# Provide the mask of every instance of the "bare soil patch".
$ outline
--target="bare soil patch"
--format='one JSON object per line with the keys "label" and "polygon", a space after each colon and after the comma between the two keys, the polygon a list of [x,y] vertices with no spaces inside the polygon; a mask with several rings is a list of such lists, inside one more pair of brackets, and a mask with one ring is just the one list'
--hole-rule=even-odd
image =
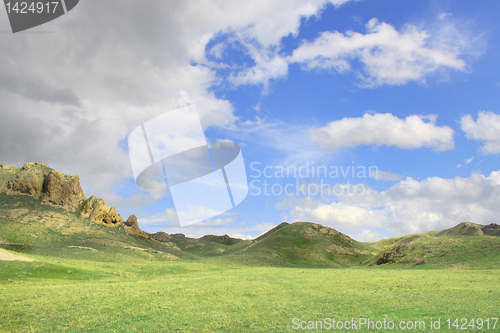
{"label": "bare soil patch", "polygon": [[0,260],[11,261],[17,260],[20,261],[38,261],[35,259],[29,258],[24,256],[12,253],[6,250],[0,248]]}

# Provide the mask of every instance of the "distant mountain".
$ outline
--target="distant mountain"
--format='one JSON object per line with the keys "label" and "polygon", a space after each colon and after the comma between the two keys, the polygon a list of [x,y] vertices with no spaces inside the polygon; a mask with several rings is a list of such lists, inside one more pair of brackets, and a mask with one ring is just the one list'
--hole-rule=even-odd
{"label": "distant mountain", "polygon": [[182,234],[170,234],[163,232],[149,234],[139,229],[136,216],[132,215],[125,221],[117,212],[115,208],[107,206],[104,201],[93,196],[86,198],[80,186],[79,177],[67,175],[41,163],[27,163],[21,168],[0,164],[0,247],[19,252],[66,256],[77,256],[99,260],[104,257],[113,259],[143,257],[172,260],[206,260],[238,265],[302,267],[353,267],[361,265],[386,266],[413,266],[462,268],[498,267],[500,260],[500,226],[496,224],[482,225],[467,222],[461,223],[450,229],[381,240],[374,243],[358,242],[332,228],[309,222],[282,223],[252,241],[224,236],[207,235],[197,239],[187,237]]}

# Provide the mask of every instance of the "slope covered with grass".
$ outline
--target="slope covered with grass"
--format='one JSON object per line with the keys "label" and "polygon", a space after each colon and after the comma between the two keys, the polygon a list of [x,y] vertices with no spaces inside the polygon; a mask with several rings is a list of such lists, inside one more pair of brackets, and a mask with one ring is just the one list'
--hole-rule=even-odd
{"label": "slope covered with grass", "polygon": [[399,265],[410,266],[425,265],[425,267],[470,268],[491,268],[500,267],[500,237],[496,236],[500,226],[493,224],[485,226],[467,222],[443,231],[412,235],[380,241],[373,245],[377,248],[382,249],[382,253],[370,260],[370,264],[381,265]]}

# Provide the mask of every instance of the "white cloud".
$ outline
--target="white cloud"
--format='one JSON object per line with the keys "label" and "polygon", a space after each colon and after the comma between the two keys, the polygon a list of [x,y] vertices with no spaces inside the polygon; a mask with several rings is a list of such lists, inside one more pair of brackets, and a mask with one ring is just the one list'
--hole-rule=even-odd
{"label": "white cloud", "polygon": [[[267,119],[263,119],[256,116],[254,121],[247,121],[239,126],[239,130],[233,134],[241,140],[250,143],[263,146],[272,150],[269,157],[270,159],[269,163],[273,163],[276,165],[293,165],[300,166],[313,161],[317,163],[328,162],[334,157],[333,154],[320,151],[309,135],[309,130],[307,124],[296,124],[286,123],[279,121],[271,121]],[[261,156],[264,155],[264,149]]]}
{"label": "white cloud", "polygon": [[[351,0],[339,0],[329,1],[317,0],[305,2],[298,0],[283,2],[278,1],[270,2],[254,2],[245,15],[260,15],[261,17],[255,17],[252,23],[246,26],[242,24],[235,24],[233,28],[235,36],[230,42],[237,42],[243,45],[248,56],[255,62],[255,66],[231,73],[228,80],[235,86],[250,84],[258,85],[263,83],[264,91],[268,90],[269,81],[274,78],[285,77],[288,71],[288,61],[277,53],[281,47],[280,42],[282,38],[290,35],[297,36],[302,18],[308,18],[318,15],[325,6],[330,3],[337,7]],[[227,47],[231,44],[224,41],[215,45],[214,56],[219,56],[224,52],[220,49]],[[259,11],[256,7],[260,7]]]}
{"label": "white cloud", "polygon": [[370,229],[365,229],[359,233],[352,236],[352,238],[358,241],[363,242],[373,242],[386,238],[388,238],[378,232],[371,231]]}
{"label": "white cloud", "polygon": [[[280,55],[281,46],[278,42],[262,44],[262,39],[257,39],[255,34],[239,33],[236,39],[246,50],[247,54],[256,63],[252,67],[232,72],[228,80],[235,86],[246,84],[262,84],[267,92],[270,80],[287,77],[289,63],[299,63],[307,70],[319,69],[340,72],[354,72],[360,80],[359,85],[365,88],[372,88],[382,85],[401,85],[413,81],[424,83],[427,76],[433,73],[440,73],[446,69],[463,71],[467,68],[463,57],[470,55],[479,55],[482,51],[481,36],[469,36],[458,28],[456,23],[450,19],[446,19],[447,15],[440,15],[437,22],[427,31],[409,24],[399,31],[392,25],[373,18],[366,25],[366,33],[329,31],[322,32],[319,37],[312,41],[305,41],[288,56]],[[356,65],[357,61],[362,65],[359,69]],[[220,44],[215,50],[219,52]]]}
{"label": "white cloud", "polygon": [[466,115],[461,118],[461,128],[465,133],[467,138],[477,140],[484,141],[484,143],[480,150],[483,154],[496,154],[500,153],[500,115],[490,112],[480,111],[476,122],[470,115]]}
{"label": "white cloud", "polygon": [[235,143],[230,139],[226,138],[224,139],[216,139],[215,143],[216,141],[216,143],[221,142]]}
{"label": "white cloud", "polygon": [[[161,226],[168,225],[171,227],[180,227],[177,213],[175,209],[171,208],[167,208],[165,211],[152,215],[148,215],[143,213],[138,216],[139,225],[145,228],[144,230],[151,231],[157,231]],[[219,217],[208,219],[198,223],[191,225],[194,227],[221,226],[225,226],[234,223],[234,218],[230,217],[237,214],[229,212],[225,212],[218,215]],[[202,211],[202,215],[206,215],[207,207],[201,207]],[[201,213],[195,210],[190,213],[195,215]]]}
{"label": "white cloud", "polygon": [[423,147],[429,147],[436,151],[442,151],[454,148],[453,130],[446,126],[436,126],[434,122],[435,118],[431,117],[425,117],[414,115],[401,119],[389,113],[385,114],[366,114],[362,117],[358,118],[344,118],[330,123],[326,126],[321,128],[312,128],[310,131],[310,136],[320,149],[331,151],[342,148],[349,147],[354,147],[358,145],[377,145],[394,146],[404,149],[413,149]]}
{"label": "white cloud", "polygon": [[237,238],[245,240],[250,240],[256,238],[249,235],[247,235],[240,233],[234,233],[230,235],[232,236],[230,237]]}
{"label": "white cloud", "polygon": [[242,223],[236,224],[232,216],[237,214],[229,212],[221,214],[220,217],[184,227],[180,227],[177,218],[176,211],[170,208],[163,212],[150,216],[145,213],[138,215],[139,225],[142,230],[153,233],[161,230],[169,234],[182,233],[188,237],[197,238],[207,235],[222,235],[227,234],[232,237],[243,239],[252,239],[262,234],[275,227],[277,224],[269,223],[262,223],[251,226],[246,226]]}
{"label": "white cloud", "polygon": [[307,221],[319,223],[345,230],[360,230],[367,226],[381,226],[385,220],[384,213],[359,205],[346,204],[342,202],[334,202],[329,204],[319,203],[314,208],[297,206],[291,211],[291,215],[294,220]]}
{"label": "white cloud", "polygon": [[[110,198],[108,204],[124,204],[114,189],[132,176],[127,155],[126,137],[135,127],[156,116],[185,105],[196,104],[204,127],[215,126],[233,130],[238,119],[233,113],[233,107],[229,101],[218,97],[209,89],[218,82],[214,68],[204,66],[207,43],[219,34],[233,32],[266,48],[277,45],[284,36],[297,34],[303,17],[311,17],[320,12],[328,2],[323,0],[304,1],[298,0],[237,2],[199,1],[166,2],[154,1],[146,4],[128,0],[118,2],[81,2],[75,10],[59,19],[14,36],[3,35],[0,44],[0,139],[0,162],[19,166],[28,161],[40,161],[68,173],[80,175],[85,193]],[[336,7],[348,0],[330,1]],[[2,19],[0,23],[7,31],[9,23]],[[213,50],[216,56],[222,55],[223,49]],[[264,53],[263,61],[269,60]],[[150,202],[142,197],[141,202]]]}
{"label": "white cloud", "polygon": [[[465,165],[469,164],[473,161],[474,157],[469,157],[471,158],[465,159],[463,160],[465,164]],[[459,168],[463,165],[461,164],[459,164],[458,163],[457,168]]]}
{"label": "white cloud", "polygon": [[400,175],[395,173],[378,170],[371,173],[370,172],[370,177],[377,180],[390,181],[398,181],[402,179],[404,177]]}
{"label": "white cloud", "polygon": [[438,16],[439,20],[443,20],[447,17],[449,16],[453,16],[453,14],[449,13],[442,12],[444,13],[440,13]]}
{"label": "white cloud", "polygon": [[286,76],[288,71],[288,64],[285,59],[273,53],[276,52],[268,52],[249,44],[247,47],[249,54],[256,63],[256,65],[239,72],[231,74],[229,80],[235,86],[251,84],[256,85],[262,84],[265,92],[269,89],[269,81],[274,78],[281,78]]}
{"label": "white cloud", "polygon": [[361,86],[373,87],[385,84],[394,85],[401,85],[411,81],[424,82],[427,74],[432,73],[441,68],[448,68],[459,70],[465,70],[465,62],[459,58],[461,49],[450,45],[451,40],[447,43],[433,46],[429,44],[430,33],[423,31],[412,25],[407,25],[402,32],[397,31],[392,25],[373,19],[366,24],[367,34],[362,34],[350,31],[345,34],[338,32],[323,32],[314,42],[306,42],[294,51],[290,61],[302,63],[308,69],[327,69],[342,72],[353,70],[352,65],[352,59],[360,60],[364,67],[358,74],[362,80]]}
{"label": "white cloud", "polygon": [[452,227],[461,222],[467,221],[482,224],[497,223],[500,212],[500,171],[496,171],[487,176],[476,173],[467,178],[458,177],[451,179],[434,177],[419,181],[408,177],[385,191],[380,192],[368,187],[363,195],[340,195],[335,202],[328,203],[316,202],[312,205],[311,200],[297,205],[291,209],[290,214],[294,220],[311,221],[324,224],[351,234],[359,234],[366,229],[375,228],[387,231],[394,236],[438,230]]}
{"label": "white cloud", "polygon": [[147,215],[143,213],[137,215],[140,226],[142,224],[146,225],[162,223],[165,224],[172,224],[178,226],[180,225],[178,219],[175,209],[167,208],[165,211],[152,215]]}

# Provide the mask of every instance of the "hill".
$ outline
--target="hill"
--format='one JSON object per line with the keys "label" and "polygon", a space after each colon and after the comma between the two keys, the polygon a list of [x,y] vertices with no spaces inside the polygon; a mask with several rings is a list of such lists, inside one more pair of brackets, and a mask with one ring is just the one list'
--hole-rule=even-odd
{"label": "hill", "polygon": [[81,189],[78,176],[67,175],[53,169],[42,163],[27,163],[21,168],[0,165],[0,247],[18,252],[101,260],[120,260],[127,256],[131,258],[137,257],[174,259],[191,257],[171,243],[156,241],[138,227],[137,218],[132,214],[126,221],[117,213],[115,208],[107,206],[104,201],[93,196],[86,198]]}
{"label": "hill", "polygon": [[375,243],[374,247],[380,249],[381,253],[369,261],[369,265],[379,265],[396,264],[410,266],[426,265],[428,267],[486,268],[500,266],[500,240],[499,236],[500,224],[481,225],[468,222],[463,222],[452,228],[437,232],[436,231],[383,240]]}
{"label": "hill", "polygon": [[240,260],[254,264],[261,264],[281,266],[320,267],[345,267],[358,265],[369,259],[376,253],[371,246],[358,242],[332,228],[309,222],[297,222],[290,224],[285,222],[256,239],[248,246],[230,255],[236,257]]}
{"label": "hill", "polygon": [[0,247],[26,252],[76,256],[79,252],[83,257],[98,258],[108,252],[110,256],[137,255],[137,250],[143,253],[156,254],[151,258],[222,259],[228,263],[256,265],[315,267],[343,267],[356,265],[371,258],[374,253],[370,246],[364,245],[333,229],[316,224],[304,222],[289,224],[285,222],[254,240],[243,240],[225,236],[206,235],[198,239],[186,237],[182,234],[168,234],[164,232],[149,234],[139,229],[136,217],[132,215],[126,221],[117,213],[115,208],[107,206],[104,201],[93,196],[86,198],[81,189],[78,176],[66,175],[41,163],[26,163],[22,168],[0,165],[0,201],[3,205],[0,210]]}
{"label": "hill", "polygon": [[332,228],[309,222],[282,223],[254,240],[243,240],[227,236],[207,235],[196,239],[180,234],[169,234],[162,232],[150,234],[140,230],[136,217],[132,214],[126,221],[117,212],[115,208],[107,206],[103,200],[92,196],[87,198],[81,189],[78,176],[66,175],[41,163],[27,163],[21,168],[0,164],[0,248],[26,254],[108,261],[160,260],[194,260],[234,265],[293,267],[351,267],[368,265],[390,267],[412,266],[439,267],[487,267],[500,264],[500,226],[493,224],[485,226],[467,222],[461,223],[451,229],[382,240],[375,243],[364,243],[358,242]]}

